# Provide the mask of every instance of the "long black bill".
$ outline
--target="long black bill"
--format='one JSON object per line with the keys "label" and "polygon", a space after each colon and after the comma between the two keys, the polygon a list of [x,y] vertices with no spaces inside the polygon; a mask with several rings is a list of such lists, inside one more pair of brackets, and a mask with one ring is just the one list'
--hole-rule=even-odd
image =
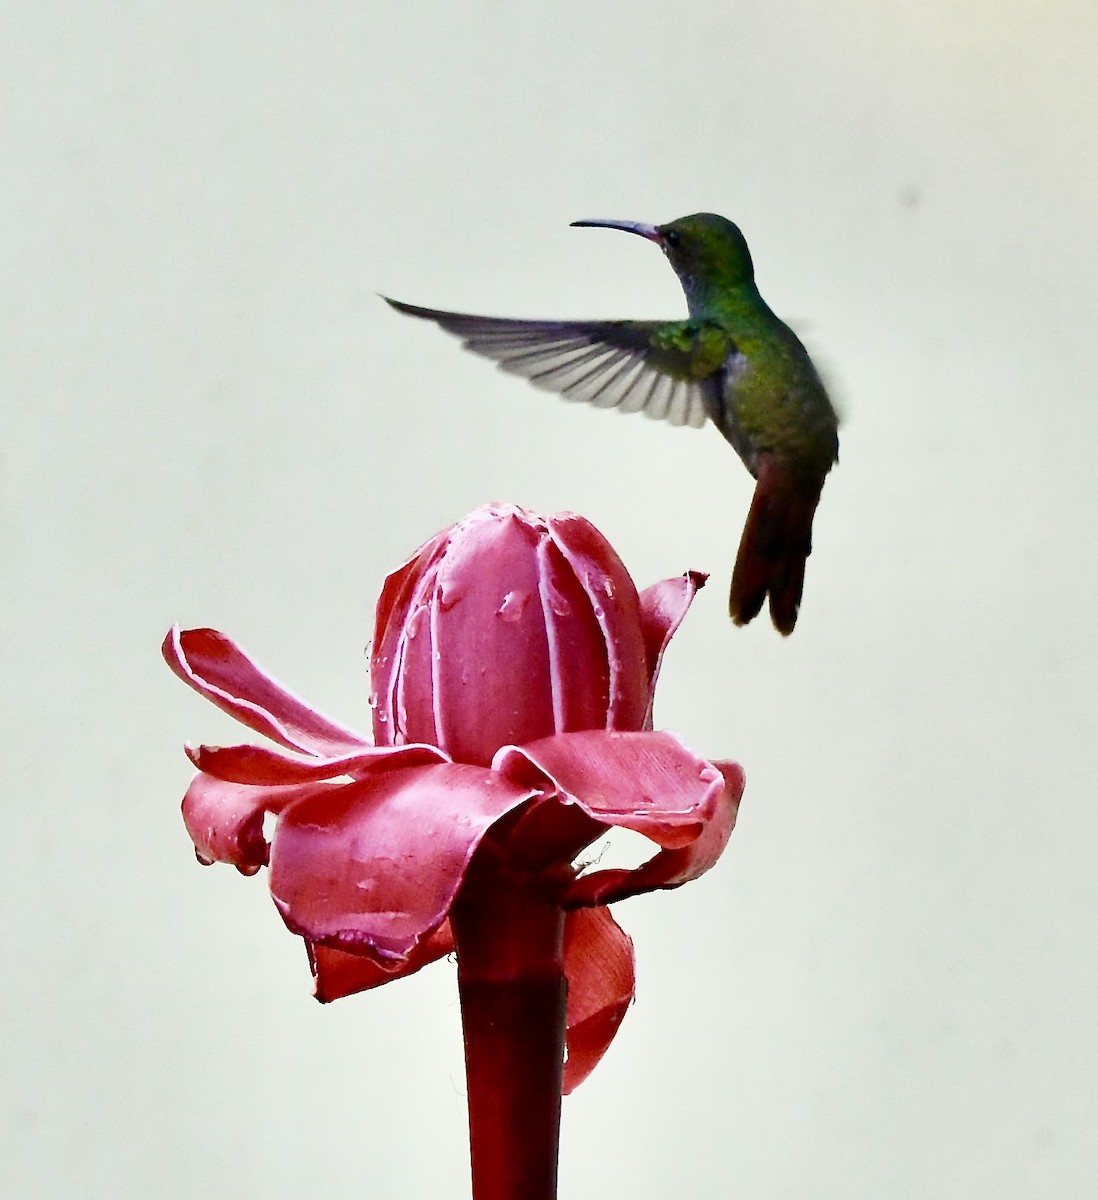
{"label": "long black bill", "polygon": [[594,227],[620,229],[643,237],[649,240],[658,241],[660,236],[656,225],[635,222],[606,219],[588,219],[571,222],[571,227]]}

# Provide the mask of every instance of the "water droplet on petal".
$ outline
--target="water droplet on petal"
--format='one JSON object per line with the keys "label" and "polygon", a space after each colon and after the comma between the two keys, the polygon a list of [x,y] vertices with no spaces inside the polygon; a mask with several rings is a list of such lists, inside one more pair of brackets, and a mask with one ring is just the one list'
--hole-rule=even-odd
{"label": "water droplet on petal", "polygon": [[463,592],[453,581],[439,579],[436,593],[441,611],[448,611],[462,599]]}
{"label": "water droplet on petal", "polygon": [[505,596],[497,612],[498,616],[508,621],[516,621],[520,618],[530,599],[529,592],[509,591]]}
{"label": "water droplet on petal", "polygon": [[425,606],[420,606],[414,610],[407,620],[405,627],[406,636],[410,639],[415,638],[419,633],[427,610]]}
{"label": "water droplet on petal", "polygon": [[550,610],[555,616],[562,617],[569,616],[572,611],[571,604],[550,580],[546,586],[546,594]]}

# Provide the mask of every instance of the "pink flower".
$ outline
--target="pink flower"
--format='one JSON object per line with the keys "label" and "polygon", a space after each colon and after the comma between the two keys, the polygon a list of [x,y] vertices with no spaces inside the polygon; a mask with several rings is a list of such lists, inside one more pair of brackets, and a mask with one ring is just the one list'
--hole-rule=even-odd
{"label": "pink flower", "polygon": [[[378,602],[371,668],[374,742],[319,713],[264,672],[233,641],[210,629],[169,632],[163,654],[181,679],[245,725],[278,745],[187,748],[198,773],[183,798],[183,816],[201,862],[229,862],[247,875],[268,864],[272,896],[285,924],[307,944],[318,998],[326,1002],[404,976],[457,949],[460,980],[527,977],[556,960],[567,980],[567,1091],[587,1076],[612,1039],[633,995],[633,948],[604,905],[641,892],[680,886],[712,867],[731,833],[744,780],[738,765],[701,759],[671,733],[652,732],[652,697],[661,656],[704,578],[691,574],[659,583],[640,594],[613,549],[587,521],[570,513],[544,518],[512,506],[490,506],[436,536],[387,579]],[[574,864],[586,847],[615,826],[639,832],[655,843],[655,854],[637,869],[580,871]],[[269,844],[263,829],[267,813],[277,818]]]}

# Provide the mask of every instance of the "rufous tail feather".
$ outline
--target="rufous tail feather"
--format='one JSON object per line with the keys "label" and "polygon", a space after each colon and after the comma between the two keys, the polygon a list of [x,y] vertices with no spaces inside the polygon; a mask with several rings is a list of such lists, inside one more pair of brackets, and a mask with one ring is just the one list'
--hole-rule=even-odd
{"label": "rufous tail feather", "polygon": [[745,625],[757,615],[768,596],[771,619],[779,632],[788,637],[795,626],[802,595],[806,560],[811,551],[812,522],[822,487],[822,479],[817,484],[798,475],[779,460],[765,454],[759,460],[756,487],[741,539],[731,582],[729,612],[734,624]]}

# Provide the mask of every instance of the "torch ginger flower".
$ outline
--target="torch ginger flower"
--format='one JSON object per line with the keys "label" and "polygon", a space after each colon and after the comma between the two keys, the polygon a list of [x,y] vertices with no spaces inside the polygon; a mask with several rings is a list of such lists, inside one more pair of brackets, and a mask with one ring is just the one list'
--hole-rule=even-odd
{"label": "torch ginger flower", "polygon": [[[235,643],[213,630],[170,631],[163,648],[168,664],[188,685],[282,749],[247,745],[187,748],[198,773],[184,796],[183,816],[201,862],[228,861],[247,875],[268,864],[271,893],[285,924],[307,943],[318,999],[328,1001],[402,977],[456,950],[466,1048],[475,1195],[480,1200],[540,1200],[554,1196],[559,1097],[584,1079],[608,1047],[633,996],[633,946],[604,905],[641,892],[680,886],[712,867],[731,834],[744,779],[738,765],[700,759],[673,734],[652,731],[652,699],[660,658],[704,578],[693,573],[661,582],[640,594],[610,544],[584,519],[570,513],[544,518],[510,505],[485,506],[431,540],[387,579],[378,602],[371,666],[374,743],[317,712],[261,670]],[[655,855],[637,869],[580,870],[576,857],[614,826],[643,834],[657,846]],[[262,828],[266,813],[277,817],[269,845]]]}

